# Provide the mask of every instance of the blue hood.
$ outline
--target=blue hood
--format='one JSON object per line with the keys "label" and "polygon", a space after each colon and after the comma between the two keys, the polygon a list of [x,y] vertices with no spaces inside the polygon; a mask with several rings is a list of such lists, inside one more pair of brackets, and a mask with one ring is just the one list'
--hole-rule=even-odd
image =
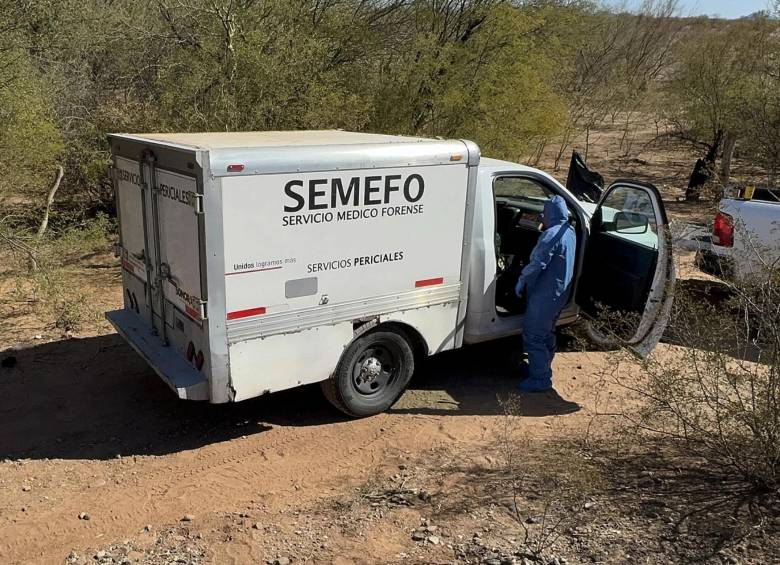
{"label": "blue hood", "polygon": [[569,216],[565,200],[561,196],[555,195],[545,203],[543,211],[543,219],[545,229],[555,226],[564,224],[568,222]]}

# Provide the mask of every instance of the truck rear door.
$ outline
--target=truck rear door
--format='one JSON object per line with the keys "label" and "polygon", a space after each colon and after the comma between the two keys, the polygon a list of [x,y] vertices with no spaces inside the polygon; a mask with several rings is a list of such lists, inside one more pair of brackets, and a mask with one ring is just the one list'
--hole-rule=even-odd
{"label": "truck rear door", "polygon": [[146,234],[146,200],[142,186],[138,162],[123,157],[115,156],[113,172],[119,223],[120,251],[122,264],[126,305],[151,323],[151,311],[147,303],[147,284],[149,279]]}
{"label": "truck rear door", "polygon": [[203,210],[195,176],[169,170],[159,165],[150,154],[138,161],[115,156],[115,183],[119,210],[122,265],[125,272],[139,281],[125,283],[131,308],[148,321],[167,345],[169,328],[174,326],[174,308],[199,325],[205,317],[205,301],[201,299],[203,286],[201,260],[200,224]]}
{"label": "truck rear door", "polygon": [[587,317],[589,332],[595,342],[610,346],[621,345],[629,348],[642,357],[647,356],[660,341],[670,316],[675,276],[670,235],[667,218],[660,195],[654,185],[633,181],[617,181],[605,191],[593,216],[577,293],[577,302]]}
{"label": "truck rear door", "polygon": [[157,189],[156,191],[157,203],[156,207],[158,227],[154,235],[159,238],[160,274],[164,298],[194,321],[201,322],[205,316],[205,304],[202,298],[201,245],[200,239],[199,218],[203,214],[201,197],[197,192],[197,183],[194,177],[180,174],[159,168],[156,172]]}

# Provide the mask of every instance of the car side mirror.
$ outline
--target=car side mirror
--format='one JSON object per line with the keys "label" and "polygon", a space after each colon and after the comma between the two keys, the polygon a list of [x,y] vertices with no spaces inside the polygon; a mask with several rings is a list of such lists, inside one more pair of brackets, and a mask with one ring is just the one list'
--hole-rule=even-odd
{"label": "car side mirror", "polygon": [[647,216],[641,213],[633,212],[620,211],[615,214],[614,220],[615,228],[615,232],[630,235],[637,235],[647,233],[649,226],[649,222]]}

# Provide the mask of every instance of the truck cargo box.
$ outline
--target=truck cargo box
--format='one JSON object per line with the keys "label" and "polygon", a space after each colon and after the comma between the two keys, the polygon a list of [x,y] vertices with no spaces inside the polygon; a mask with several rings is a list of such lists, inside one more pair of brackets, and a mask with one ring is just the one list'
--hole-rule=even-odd
{"label": "truck cargo box", "polygon": [[479,151],[472,143],[333,131],[275,132],[110,135],[117,198],[125,307],[107,315],[116,328],[181,397],[219,402],[235,401],[330,378],[346,348],[358,334],[378,324],[394,324],[425,354],[451,349],[462,344],[469,243],[469,192],[474,190]]}

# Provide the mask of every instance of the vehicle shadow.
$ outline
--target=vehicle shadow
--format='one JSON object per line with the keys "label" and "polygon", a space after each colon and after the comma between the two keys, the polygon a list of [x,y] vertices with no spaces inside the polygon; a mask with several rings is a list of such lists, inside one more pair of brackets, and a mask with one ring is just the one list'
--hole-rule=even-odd
{"label": "vehicle shadow", "polygon": [[728,331],[724,328],[739,327],[745,315],[733,302],[733,290],[724,282],[692,278],[678,280],[675,292],[675,304],[669,324],[662,339],[665,343],[723,354],[738,360],[753,362],[758,362],[761,358],[761,344],[745,336]]}
{"label": "vehicle shadow", "polygon": [[120,455],[159,455],[191,449],[247,435],[262,433],[275,425],[316,425],[342,419],[323,399],[317,387],[306,387],[234,404],[217,405],[179,400],[138,355],[116,333],[97,337],[57,341],[19,350],[0,353],[0,358],[16,357],[14,368],[0,368],[0,458],[110,459]]}
{"label": "vehicle shadow", "polygon": [[[0,358],[15,366],[0,368],[0,458],[112,459],[119,455],[160,455],[193,449],[210,444],[268,431],[274,426],[308,426],[339,422],[347,419],[325,401],[316,384],[233,404],[216,405],[179,400],[138,355],[116,333],[91,338],[62,340],[22,349],[0,352]],[[505,341],[442,354],[427,361],[418,370],[409,390],[391,412],[399,413],[455,415],[503,413],[496,396],[509,396],[518,380],[509,360],[516,343]],[[551,393],[547,393],[524,415],[539,416],[570,411],[573,406]],[[432,405],[426,405],[426,391],[443,390],[458,404],[445,410],[431,398]]]}
{"label": "vehicle shadow", "polygon": [[[519,336],[481,344],[443,353],[429,359],[417,370],[408,390],[395,406],[390,409],[390,413],[407,413],[437,415],[503,415],[509,413],[526,417],[542,417],[574,413],[581,409],[577,403],[564,399],[556,390],[528,395],[520,394],[517,387],[520,382],[519,371],[517,364],[521,344]],[[575,348],[575,344],[563,336],[559,340],[559,350],[564,351]],[[516,401],[509,402],[514,396]]]}

